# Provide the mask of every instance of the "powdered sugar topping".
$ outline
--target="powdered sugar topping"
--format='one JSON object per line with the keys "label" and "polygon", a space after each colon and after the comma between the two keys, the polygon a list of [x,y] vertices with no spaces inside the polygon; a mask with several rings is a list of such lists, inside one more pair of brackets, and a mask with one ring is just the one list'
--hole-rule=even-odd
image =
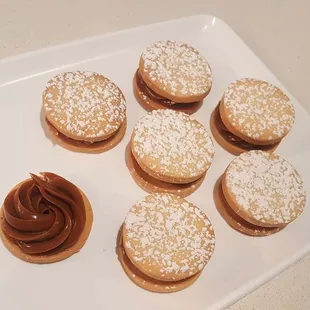
{"label": "powdered sugar topping", "polygon": [[290,131],[295,119],[295,114],[294,109],[288,97],[277,87],[269,83],[262,81],[253,79],[245,78],[230,84],[224,94],[222,102],[227,110],[229,122],[241,132],[248,137],[259,140],[271,140],[284,137]]}
{"label": "powdered sugar topping", "polygon": [[143,66],[140,69],[144,70],[149,76],[152,81],[161,84],[163,90],[173,95],[181,96],[202,95],[211,89],[212,81],[211,70],[206,60],[198,51],[184,43],[180,42],[166,41],[158,41],[148,46],[142,54],[141,58]]}
{"label": "powdered sugar topping", "polygon": [[306,199],[306,194],[302,179],[293,167],[287,161],[275,154],[259,151],[251,151],[241,155],[231,162],[226,172],[225,183],[235,198],[239,208],[247,212],[249,216],[262,223],[277,224],[289,223],[300,215],[305,205]]}
{"label": "powdered sugar topping", "polygon": [[78,72],[68,72],[59,74],[49,81],[43,95],[43,102],[47,117],[58,130],[65,134],[68,133],[75,136],[83,138],[95,138],[108,136],[116,131],[124,121],[126,116],[126,108],[125,99],[121,91],[113,82],[98,73],[77,71]]}
{"label": "powdered sugar topping", "polygon": [[199,176],[205,172],[210,166],[214,156],[214,146],[210,134],[203,125],[184,113],[166,109],[155,110],[142,117],[135,127],[133,132],[132,141],[132,149],[134,154],[138,161],[144,164],[156,174],[182,178]]}
{"label": "powdered sugar topping", "polygon": [[206,215],[198,208],[184,199],[171,194],[156,194],[148,196],[137,203],[131,208],[125,222],[125,242],[126,253],[150,275],[154,274],[165,279],[177,279],[192,275],[202,270],[212,256],[215,246],[215,238],[212,226]]}

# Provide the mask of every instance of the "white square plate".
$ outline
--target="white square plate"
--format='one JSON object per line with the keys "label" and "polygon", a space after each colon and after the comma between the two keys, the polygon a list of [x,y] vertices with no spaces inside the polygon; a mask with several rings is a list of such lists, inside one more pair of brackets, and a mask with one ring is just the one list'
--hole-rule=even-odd
{"label": "white square plate", "polygon": [[[0,243],[0,289],[1,309],[43,310],[68,309],[83,310],[122,309],[199,310],[224,308],[262,284],[310,251],[310,211],[308,206],[296,221],[277,234],[264,238],[251,238],[238,233],[229,227],[215,208],[212,194],[215,182],[234,157],[216,145],[215,159],[201,188],[188,198],[207,213],[215,228],[217,243],[215,253],[199,280],[189,288],[181,292],[170,294],[154,294],[135,286],[127,277],[117,259],[115,249],[117,233],[130,207],[146,194],[133,181],[125,165],[124,154],[134,125],[146,112],[137,104],[132,91],[132,79],[138,65],[139,57],[144,47],[155,40],[163,39],[182,40],[196,47],[208,60],[213,71],[214,82],[212,90],[201,108],[194,116],[208,128],[210,115],[228,84],[241,77],[252,77],[266,80],[283,88],[276,78],[232,30],[223,21],[211,16],[196,16],[122,31],[38,51],[0,61],[0,128],[2,135],[0,197],[4,198],[13,186],[28,176],[28,172],[52,171],[67,178],[80,187],[87,195],[92,203],[94,214],[94,224],[90,237],[81,252],[62,262],[49,265],[32,265],[14,258]],[[46,82],[60,71],[87,70],[102,73],[118,84],[126,96],[128,107],[128,130],[122,142],[111,151],[97,155],[74,153],[52,144],[42,130],[41,98]],[[290,134],[276,151],[295,166],[302,176],[308,189],[310,182],[310,118],[300,104],[290,95],[296,110],[296,122]]]}

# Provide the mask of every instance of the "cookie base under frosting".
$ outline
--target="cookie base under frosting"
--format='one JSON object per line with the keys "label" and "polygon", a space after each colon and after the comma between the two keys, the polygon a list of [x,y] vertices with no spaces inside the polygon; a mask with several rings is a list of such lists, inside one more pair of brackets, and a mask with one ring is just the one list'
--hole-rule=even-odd
{"label": "cookie base under frosting", "polygon": [[[84,229],[81,234],[77,242],[71,247],[59,253],[49,255],[45,254],[35,255],[31,255],[23,252],[19,246],[16,243],[13,238],[9,237],[1,228],[4,221],[3,206],[0,210],[0,236],[6,248],[16,257],[24,261],[31,263],[40,264],[44,264],[53,263],[64,260],[68,258],[81,250],[87,240],[91,230],[93,221],[93,214],[91,205],[88,199],[84,193],[79,189],[78,189],[83,198],[85,208],[86,220]],[[19,187],[28,180],[26,180],[13,187],[12,191]]]}

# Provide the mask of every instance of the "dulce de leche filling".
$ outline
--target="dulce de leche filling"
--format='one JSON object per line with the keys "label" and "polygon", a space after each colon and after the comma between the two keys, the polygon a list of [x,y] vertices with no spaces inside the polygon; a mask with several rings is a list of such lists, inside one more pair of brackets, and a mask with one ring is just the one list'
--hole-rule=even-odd
{"label": "dulce de leche filling", "polygon": [[31,174],[31,179],[24,182],[9,193],[5,199],[3,206],[4,217],[1,228],[10,238],[14,240],[24,253],[34,255],[49,255],[59,253],[75,245],[84,229],[86,221],[86,212],[83,198],[77,187],[65,179],[55,174],[54,173],[41,173],[42,177]]}
{"label": "dulce de leche filling", "polygon": [[86,147],[90,149],[99,147],[104,144],[110,139],[108,137],[108,139],[96,142],[92,142],[76,140],[73,139],[68,137],[60,132],[51,124],[47,118],[45,118],[46,123],[49,128],[54,134],[58,136],[58,138],[67,144],[77,147]]}
{"label": "dulce de leche filling", "polygon": [[215,120],[215,124],[222,137],[223,137],[228,141],[236,145],[240,146],[244,148],[252,149],[255,146],[251,144],[233,134],[227,129],[222,120],[220,114],[219,109],[219,105],[218,105],[215,110],[214,114]]}
{"label": "dulce de leche filling", "polygon": [[221,118],[219,109],[219,105],[215,108],[214,115],[215,125],[218,131],[225,140],[241,148],[249,150],[259,149],[262,150],[267,150],[275,146],[273,145],[275,144],[267,145],[256,145],[249,143],[241,138],[235,135],[228,130],[224,124]]}
{"label": "dulce de leche filling", "polygon": [[158,102],[162,104],[169,105],[173,105],[176,103],[172,101],[159,95],[147,86],[142,77],[139,71],[140,70],[137,70],[136,77],[137,84],[140,90],[144,93],[148,95],[153,101]]}
{"label": "dulce de leche filling", "polygon": [[247,221],[236,213],[231,207],[227,201],[224,195],[222,184],[222,179],[218,185],[217,191],[218,199],[216,199],[217,210],[218,209],[220,213],[229,225],[240,232],[248,235],[257,236],[264,236],[272,234],[278,232],[283,228],[275,227],[263,227],[255,225]]}

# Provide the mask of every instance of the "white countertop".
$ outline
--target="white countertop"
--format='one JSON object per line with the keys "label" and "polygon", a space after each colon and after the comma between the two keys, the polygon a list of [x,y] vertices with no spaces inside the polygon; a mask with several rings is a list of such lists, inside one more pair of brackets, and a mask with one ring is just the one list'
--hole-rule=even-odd
{"label": "white countertop", "polygon": [[[87,37],[116,31],[124,28],[192,15],[204,14],[208,13],[217,16],[227,22],[244,40],[274,73],[296,98],[310,113],[310,102],[308,96],[310,81],[310,42],[309,38],[310,22],[310,0],[263,0],[259,1],[249,0],[183,0],[159,0],[155,1],[137,0],[25,0],[0,0],[0,59],[9,56],[44,47]],[[310,309],[310,255],[309,255],[276,278],[229,308],[230,310],[245,309],[265,310],[278,309],[290,309],[299,310]]]}

